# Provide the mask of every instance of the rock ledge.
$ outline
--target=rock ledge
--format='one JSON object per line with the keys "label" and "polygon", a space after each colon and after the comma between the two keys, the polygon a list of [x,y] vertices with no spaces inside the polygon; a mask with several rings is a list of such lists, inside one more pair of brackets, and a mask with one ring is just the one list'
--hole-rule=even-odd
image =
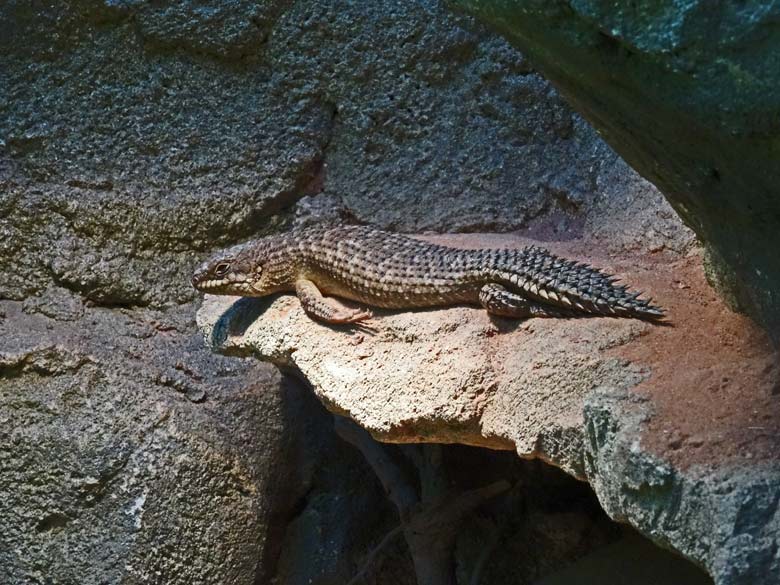
{"label": "rock ledge", "polygon": [[[589,247],[583,242],[549,243],[550,250],[614,272],[637,289],[650,291],[669,312],[671,325],[657,326],[637,321],[606,318],[512,321],[492,318],[479,308],[466,307],[404,312],[377,311],[372,331],[327,327],[309,320],[292,295],[253,300],[207,296],[198,316],[199,326],[215,352],[253,356],[299,372],[330,411],[351,417],[381,441],[459,443],[516,451],[522,457],[539,457],[590,483],[611,517],[631,524],[656,541],[676,550],[708,570],[717,583],[768,583],[780,577],[780,436],[780,406],[778,360],[765,336],[750,321],[728,310],[705,283],[699,254],[676,260],[661,254],[613,257],[581,256]],[[464,246],[522,246],[529,242],[513,235],[437,236],[436,241]]]}

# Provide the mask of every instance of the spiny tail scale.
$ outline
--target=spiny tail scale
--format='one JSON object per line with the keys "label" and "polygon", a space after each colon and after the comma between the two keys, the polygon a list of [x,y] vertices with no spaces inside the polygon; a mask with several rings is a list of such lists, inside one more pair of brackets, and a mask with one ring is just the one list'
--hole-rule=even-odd
{"label": "spiny tail scale", "polygon": [[662,319],[665,315],[662,309],[651,304],[651,299],[640,299],[641,292],[630,292],[626,286],[615,284],[618,279],[603,273],[584,263],[579,263],[561,258],[541,248],[531,246],[505,257],[500,268],[503,278],[507,278],[529,298],[576,312],[657,320]]}

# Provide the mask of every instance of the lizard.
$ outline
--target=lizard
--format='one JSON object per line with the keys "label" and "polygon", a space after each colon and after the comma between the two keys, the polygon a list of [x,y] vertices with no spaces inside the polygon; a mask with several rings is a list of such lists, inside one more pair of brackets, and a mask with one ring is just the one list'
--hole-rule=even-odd
{"label": "lizard", "polygon": [[303,309],[312,319],[332,324],[356,323],[372,318],[369,308],[348,308],[331,297],[340,297],[366,305],[389,309],[403,309],[463,304],[480,305],[493,315],[512,318],[601,315],[658,321],[664,317],[664,311],[625,286],[616,284],[618,279],[588,265],[564,259],[536,246],[522,248],[468,249],[435,244],[405,235],[360,225],[318,225],[269,236],[232,247],[217,254],[195,270],[191,283],[198,290],[210,294],[260,297],[281,292],[295,292]]}

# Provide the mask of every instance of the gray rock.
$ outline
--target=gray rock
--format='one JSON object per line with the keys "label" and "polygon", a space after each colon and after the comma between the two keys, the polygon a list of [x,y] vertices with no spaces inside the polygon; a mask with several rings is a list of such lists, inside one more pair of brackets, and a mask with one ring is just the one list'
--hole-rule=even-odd
{"label": "gray rock", "polygon": [[300,407],[286,403],[277,374],[269,367],[216,357],[199,349],[187,316],[193,308],[164,313],[124,313],[95,309],[63,322],[23,311],[22,303],[3,303],[7,317],[0,322],[0,499],[0,563],[5,584],[157,582],[174,583],[250,583],[258,571],[273,511],[284,503],[273,478],[292,474],[293,429],[284,422]]}
{"label": "gray rock", "polygon": [[621,391],[602,389],[588,397],[584,409],[588,477],[606,511],[616,520],[629,520],[641,531],[665,546],[682,552],[708,570],[716,584],[742,584],[769,585],[780,580],[780,558],[777,553],[780,536],[780,467],[776,460],[748,461],[739,464],[695,465],[688,469],[679,469],[660,458],[641,449],[636,429],[649,414],[648,406]]}
{"label": "gray rock", "polygon": [[[376,3],[185,1],[169,5],[131,0],[65,0],[40,4],[12,0],[0,4],[0,299],[0,337],[0,518],[0,568],[11,583],[259,583],[275,578],[344,582],[394,519],[364,463],[336,443],[327,421],[300,388],[253,361],[211,356],[195,336],[190,269],[213,249],[306,221],[368,221],[406,231],[524,230],[538,239],[587,241],[605,264],[633,274],[632,257],[655,249],[658,262],[678,261],[693,239],[654,188],[628,168],[515,49],[466,17],[453,15],[433,0]],[[335,361],[322,361],[314,387],[332,408],[355,417],[385,439],[463,441],[549,459],[579,477],[588,474],[582,402],[597,383],[628,389],[648,376],[643,366],[607,352],[645,333],[643,324],[591,322],[565,344],[552,324],[525,325],[508,335],[529,350],[521,360],[497,341],[497,326],[460,307],[417,327],[417,316],[384,317],[383,343],[392,355],[428,363],[444,339],[496,341],[509,385],[481,388],[497,362],[487,362],[481,345],[448,346],[438,367],[441,386],[416,380],[394,395],[408,410],[380,411],[381,392],[336,378],[349,374],[354,354],[373,368],[382,356],[369,339],[344,347],[343,336],[333,337]],[[556,550],[526,572],[571,559],[566,540],[577,541],[591,526],[573,511],[562,518],[539,514],[532,530],[518,532],[510,551],[496,561],[496,580],[513,578],[514,553],[530,558],[528,542],[543,542]],[[315,338],[299,311],[289,312],[293,330],[275,332],[277,345],[258,350],[290,366],[292,340]],[[404,549],[393,551],[379,578],[389,583],[411,580]],[[443,367],[468,356],[475,360],[462,379]],[[381,515],[372,526],[353,514],[349,502]],[[222,346],[226,351],[255,352],[239,335]],[[310,374],[315,371],[301,361],[323,356],[300,350],[293,365]],[[464,535],[463,556],[473,564],[479,548]],[[475,519],[473,534],[491,537],[490,522]],[[718,562],[730,560],[726,536],[717,542]],[[625,504],[634,524],[645,508]],[[525,395],[513,389],[534,380],[539,382]],[[760,534],[751,522],[741,535]]]}

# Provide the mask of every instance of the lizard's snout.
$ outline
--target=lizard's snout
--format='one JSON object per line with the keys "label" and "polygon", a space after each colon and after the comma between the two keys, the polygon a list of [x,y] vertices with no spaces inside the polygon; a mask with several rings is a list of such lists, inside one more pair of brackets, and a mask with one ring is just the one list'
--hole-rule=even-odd
{"label": "lizard's snout", "polygon": [[194,288],[200,290],[202,285],[204,281],[205,273],[202,269],[196,270],[191,278],[191,283]]}

